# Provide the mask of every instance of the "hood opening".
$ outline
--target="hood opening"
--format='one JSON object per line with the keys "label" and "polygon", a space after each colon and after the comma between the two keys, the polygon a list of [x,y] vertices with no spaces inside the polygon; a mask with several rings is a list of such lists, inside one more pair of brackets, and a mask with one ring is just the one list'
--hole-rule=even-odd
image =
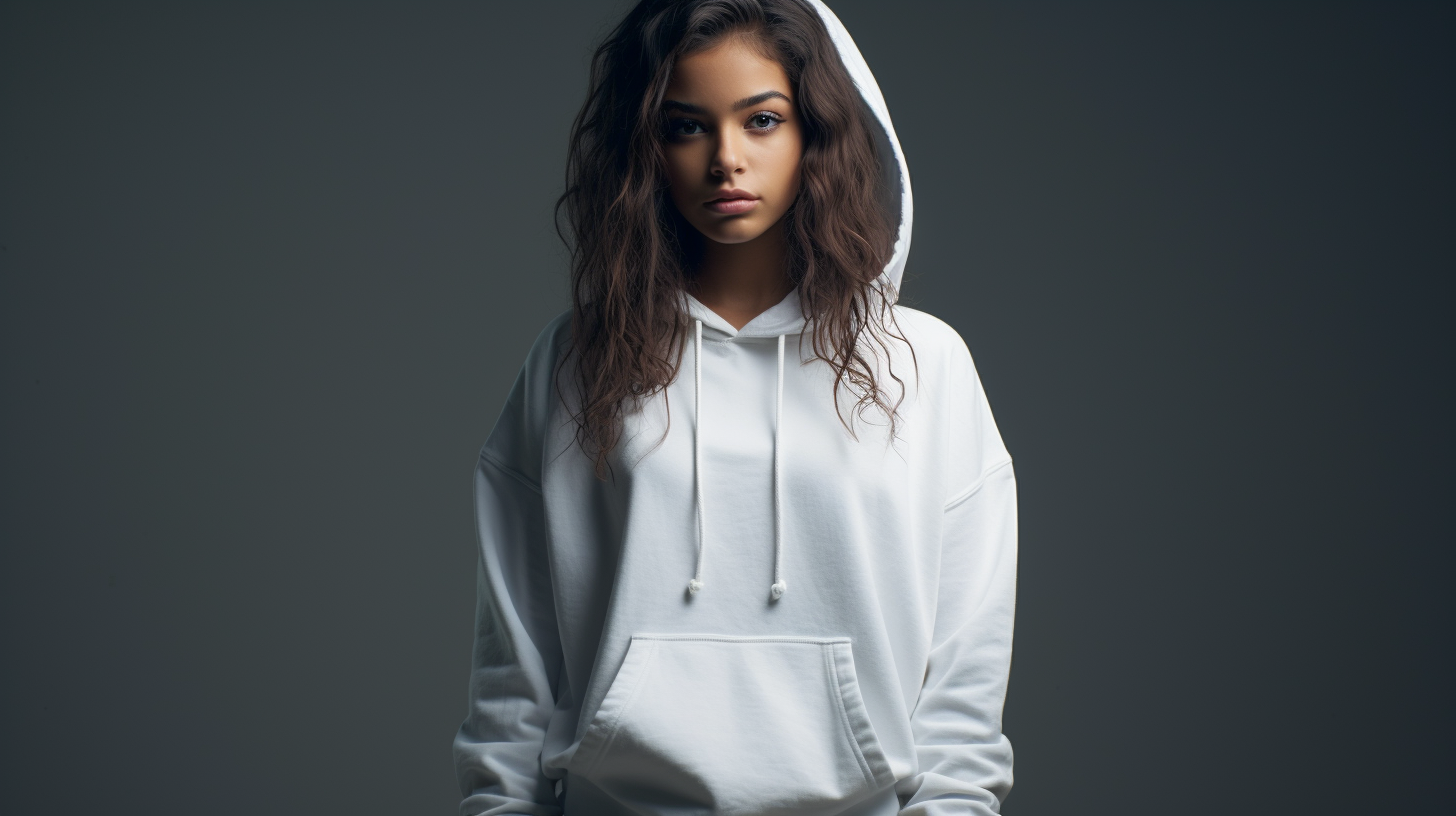
{"label": "hood opening", "polygon": [[847,30],[834,13],[820,0],[804,0],[818,13],[837,49],[842,62],[860,94],[861,100],[878,127],[871,128],[881,167],[881,203],[893,216],[890,221],[898,225],[897,237],[892,255],[881,276],[898,291],[908,257],[913,219],[913,197],[907,165],[884,98],[870,68]]}

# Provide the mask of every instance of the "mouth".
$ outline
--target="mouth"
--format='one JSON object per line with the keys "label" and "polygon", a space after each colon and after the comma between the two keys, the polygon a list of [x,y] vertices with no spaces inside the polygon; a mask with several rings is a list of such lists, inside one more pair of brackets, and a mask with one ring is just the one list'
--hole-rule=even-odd
{"label": "mouth", "polygon": [[705,203],[704,206],[715,212],[723,214],[739,214],[747,212],[757,206],[759,199],[744,191],[733,190],[722,193],[719,197]]}
{"label": "mouth", "polygon": [[756,199],[719,199],[707,203],[705,206],[716,212],[724,214],[737,214],[746,212],[754,208],[758,204]]}

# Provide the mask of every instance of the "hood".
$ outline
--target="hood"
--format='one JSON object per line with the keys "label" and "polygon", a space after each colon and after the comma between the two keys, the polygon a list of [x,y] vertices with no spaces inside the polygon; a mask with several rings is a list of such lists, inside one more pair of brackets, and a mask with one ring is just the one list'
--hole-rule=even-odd
{"label": "hood", "polygon": [[[821,0],[804,0],[817,12],[824,23],[842,61],[878,128],[872,128],[884,181],[885,196],[881,203],[886,210],[896,215],[897,235],[892,256],[876,282],[887,282],[898,292],[910,247],[913,210],[913,202],[908,168],[885,101],[872,72],[847,30],[834,13]],[[705,331],[733,337],[766,337],[801,333],[805,323],[801,313],[797,289],[782,301],[754,318],[741,329],[736,329],[720,316],[690,296],[685,296],[690,317],[700,320]]]}

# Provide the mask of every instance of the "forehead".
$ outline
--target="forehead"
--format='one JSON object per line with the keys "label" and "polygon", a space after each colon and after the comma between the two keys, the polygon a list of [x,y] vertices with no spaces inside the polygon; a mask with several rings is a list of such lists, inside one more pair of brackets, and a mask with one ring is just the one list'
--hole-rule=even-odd
{"label": "forehead", "polygon": [[726,109],[737,100],[769,90],[777,90],[792,98],[792,89],[788,75],[778,62],[762,55],[760,50],[740,36],[732,36],[708,49],[680,58],[674,66],[667,92],[669,98],[706,107]]}

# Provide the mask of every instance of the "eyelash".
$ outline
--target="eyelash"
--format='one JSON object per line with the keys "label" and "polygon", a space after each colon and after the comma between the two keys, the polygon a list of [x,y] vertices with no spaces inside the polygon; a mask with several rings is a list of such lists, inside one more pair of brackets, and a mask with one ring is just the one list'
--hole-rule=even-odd
{"label": "eyelash", "polygon": [[[768,133],[776,129],[785,119],[781,116],[771,111],[762,111],[752,114],[749,118],[750,123],[762,117],[770,118],[771,124],[763,127],[750,128],[761,133]],[[668,133],[670,137],[679,138],[696,135],[695,133],[686,134],[677,132],[678,127],[686,123],[701,126],[696,120],[686,119],[669,119],[668,124]]]}
{"label": "eyelash", "polygon": [[783,122],[784,118],[770,111],[762,111],[752,115],[748,121],[753,121],[761,117],[766,117],[770,119],[771,124],[765,127],[756,129],[766,132],[775,129],[779,123]]}

